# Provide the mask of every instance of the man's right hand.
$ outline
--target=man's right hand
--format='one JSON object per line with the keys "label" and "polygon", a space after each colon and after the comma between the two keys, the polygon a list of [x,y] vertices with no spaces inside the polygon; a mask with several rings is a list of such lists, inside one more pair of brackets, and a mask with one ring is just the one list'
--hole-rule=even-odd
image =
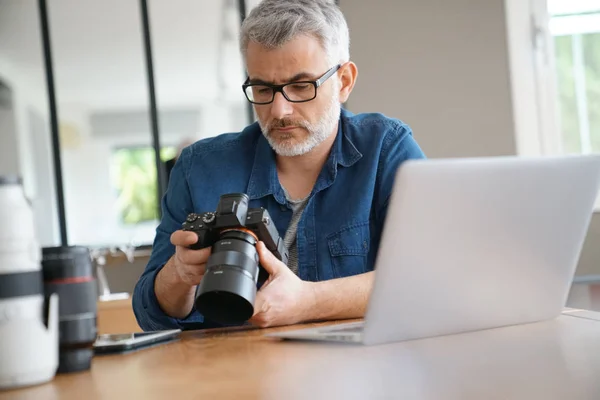
{"label": "man's right hand", "polygon": [[198,250],[193,250],[188,247],[198,241],[197,235],[193,232],[178,230],[171,235],[171,242],[176,248],[175,253],[164,266],[156,277],[154,288],[157,300],[163,311],[168,315],[175,318],[185,318],[192,310],[195,298],[195,289],[204,275],[207,261],[211,253],[211,247]]}
{"label": "man's right hand", "polygon": [[174,268],[178,276],[182,282],[190,286],[197,286],[200,282],[205,272],[206,263],[211,253],[210,247],[198,250],[193,250],[188,247],[194,244],[198,241],[197,233],[181,230],[177,230],[171,236],[171,242],[176,248],[175,254],[172,258]]}

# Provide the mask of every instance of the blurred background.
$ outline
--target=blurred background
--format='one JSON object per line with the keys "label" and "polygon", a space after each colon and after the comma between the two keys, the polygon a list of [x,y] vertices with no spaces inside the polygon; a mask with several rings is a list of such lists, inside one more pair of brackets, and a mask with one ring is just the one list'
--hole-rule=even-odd
{"label": "blurred background", "polygon": [[[35,213],[38,233],[42,245],[83,245],[92,248],[106,275],[105,292],[131,292],[148,259],[159,216],[158,207],[170,166],[182,147],[202,138],[239,130],[255,120],[240,88],[246,76],[238,47],[239,23],[260,0],[147,0],[0,0],[0,172],[21,174]],[[345,107],[354,112],[381,112],[407,122],[429,158],[510,155],[550,155],[600,152],[600,0],[373,0],[339,0],[339,4],[349,23],[351,39],[351,58],[360,68],[357,86]],[[569,301],[570,306],[600,309],[600,214],[594,214]]]}

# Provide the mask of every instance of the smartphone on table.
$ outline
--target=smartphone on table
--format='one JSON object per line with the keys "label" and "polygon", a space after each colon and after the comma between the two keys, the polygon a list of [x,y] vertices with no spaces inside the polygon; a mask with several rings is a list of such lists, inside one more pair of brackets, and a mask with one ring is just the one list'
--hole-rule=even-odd
{"label": "smartphone on table", "polygon": [[129,352],[177,340],[181,332],[180,328],[171,330],[155,331],[117,334],[104,334],[98,335],[96,340],[93,346],[95,354],[109,354]]}

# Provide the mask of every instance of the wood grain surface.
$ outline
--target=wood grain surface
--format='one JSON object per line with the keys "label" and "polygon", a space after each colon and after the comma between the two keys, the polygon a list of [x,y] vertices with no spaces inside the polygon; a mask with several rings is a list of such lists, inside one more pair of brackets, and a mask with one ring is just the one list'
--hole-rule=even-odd
{"label": "wood grain surface", "polygon": [[373,346],[350,344],[289,341],[266,337],[263,333],[296,328],[300,326],[261,330],[239,328],[184,332],[178,341],[128,354],[95,357],[90,371],[72,374],[57,375],[52,382],[38,386],[0,393],[0,400],[59,399],[287,399],[459,399],[463,400],[500,399],[600,399],[600,322],[581,312],[551,321],[427,339]]}

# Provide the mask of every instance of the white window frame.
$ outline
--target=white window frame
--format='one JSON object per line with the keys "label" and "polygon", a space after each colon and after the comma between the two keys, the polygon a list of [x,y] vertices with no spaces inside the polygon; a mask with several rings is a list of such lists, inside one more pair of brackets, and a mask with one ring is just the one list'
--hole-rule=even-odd
{"label": "white window frame", "polygon": [[[559,115],[558,94],[555,82],[554,49],[554,34],[586,33],[600,30],[600,16],[591,15],[585,18],[583,23],[573,24],[566,20],[550,23],[549,7],[548,2],[554,7],[568,7],[565,12],[577,13],[589,9],[590,4],[596,4],[599,0],[572,0],[567,3],[563,0],[505,0],[507,28],[507,40],[510,64],[514,122],[515,126],[517,154],[521,156],[547,156],[563,154]],[[584,143],[583,152],[587,151],[591,152],[591,146],[586,146],[589,142],[588,118],[584,118],[582,143]],[[580,99],[580,115],[585,115],[586,98]],[[595,206],[595,212],[600,212],[600,191]],[[581,75],[578,79],[581,91],[582,84]]]}

